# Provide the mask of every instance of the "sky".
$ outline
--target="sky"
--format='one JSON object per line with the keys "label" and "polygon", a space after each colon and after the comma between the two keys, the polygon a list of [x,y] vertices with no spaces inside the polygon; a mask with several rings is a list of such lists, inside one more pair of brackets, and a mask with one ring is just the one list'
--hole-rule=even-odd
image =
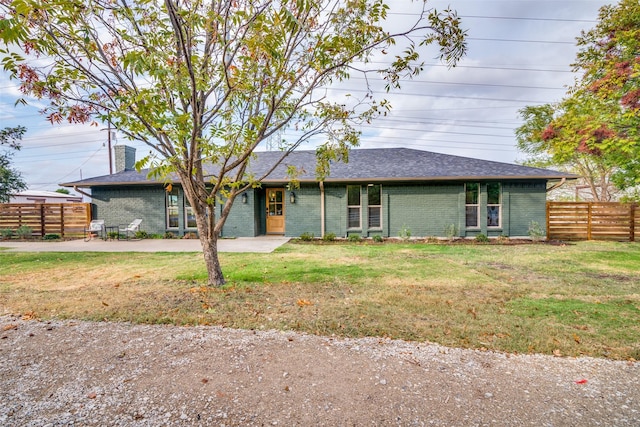
{"label": "sky", "polygon": [[[422,52],[426,66],[419,76],[402,84],[401,89],[385,96],[381,87],[375,93],[390,100],[393,107],[390,115],[378,119],[363,130],[360,148],[403,147],[517,164],[527,158],[516,149],[515,129],[523,124],[518,111],[526,106],[560,101],[577,77],[570,69],[577,51],[576,40],[582,30],[588,30],[596,26],[599,7],[613,2],[598,0],[436,0],[427,2],[429,6],[440,10],[449,6],[457,11],[467,32],[468,53],[455,68],[448,68],[435,60],[433,51]],[[37,100],[29,100],[29,106],[13,105],[21,95],[18,90],[19,83],[0,71],[0,128],[21,125],[27,128],[21,150],[13,156],[13,167],[20,171],[30,190],[56,190],[60,183],[109,174],[109,159],[107,147],[108,132],[106,126],[72,125],[51,125],[39,111],[46,104]],[[388,25],[402,25],[415,18],[414,9],[389,1],[392,6]],[[364,79],[355,77],[332,90],[337,97],[341,92],[357,94],[364,90]],[[126,140],[116,132],[112,132],[112,144],[126,144],[136,147],[138,159],[150,151],[146,145]]]}

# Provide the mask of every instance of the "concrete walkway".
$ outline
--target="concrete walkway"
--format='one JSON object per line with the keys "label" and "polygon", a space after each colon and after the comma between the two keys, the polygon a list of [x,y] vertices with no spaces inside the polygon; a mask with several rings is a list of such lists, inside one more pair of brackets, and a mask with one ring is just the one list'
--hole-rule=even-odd
{"label": "concrete walkway", "polygon": [[[57,242],[53,241],[22,242],[15,241],[0,241],[0,250],[5,248],[12,251],[31,252],[202,252],[201,245],[199,239],[148,239],[133,241],[104,241],[97,238],[87,242],[81,239]],[[219,239],[218,244],[218,252],[244,252],[269,253],[289,241],[289,238],[278,236],[262,236],[251,238]]]}

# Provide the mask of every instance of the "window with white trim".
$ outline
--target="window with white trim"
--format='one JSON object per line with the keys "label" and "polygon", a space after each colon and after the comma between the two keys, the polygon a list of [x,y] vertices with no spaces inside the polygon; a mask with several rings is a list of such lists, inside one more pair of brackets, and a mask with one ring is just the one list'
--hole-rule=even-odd
{"label": "window with white trim", "polygon": [[466,227],[471,228],[479,227],[479,192],[480,188],[479,183],[465,183],[465,209]]}
{"label": "window with white trim", "polygon": [[191,206],[186,196],[184,198],[184,212],[185,224],[185,228],[197,228],[196,220],[194,210]]}
{"label": "window with white trim", "polygon": [[167,228],[179,228],[179,213],[178,196],[178,192],[177,188],[173,188],[171,191],[167,192],[166,197],[166,210]]}
{"label": "window with white trim", "polygon": [[501,227],[501,184],[497,182],[495,183],[487,183],[487,227],[492,227],[497,228]]}
{"label": "window with white trim", "polygon": [[382,228],[382,209],[381,184],[369,184],[367,188],[368,206],[368,228]]}
{"label": "window with white trim", "polygon": [[348,222],[347,227],[350,229],[361,229],[361,190],[360,186],[352,185],[347,185],[347,211],[348,209],[347,222]]}

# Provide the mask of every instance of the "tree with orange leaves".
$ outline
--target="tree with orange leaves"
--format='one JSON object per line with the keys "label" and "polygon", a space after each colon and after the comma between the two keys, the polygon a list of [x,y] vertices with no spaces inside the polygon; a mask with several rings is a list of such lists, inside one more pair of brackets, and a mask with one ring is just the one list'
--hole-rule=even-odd
{"label": "tree with orange leaves", "polygon": [[582,33],[578,40],[579,51],[573,69],[582,76],[568,92],[568,96],[557,104],[525,107],[520,113],[526,122],[516,131],[519,149],[530,155],[529,164],[564,167],[583,175],[596,200],[610,201],[616,188],[628,188],[640,185],[640,3],[636,0],[622,0],[616,5],[608,5],[601,8],[597,27]]}

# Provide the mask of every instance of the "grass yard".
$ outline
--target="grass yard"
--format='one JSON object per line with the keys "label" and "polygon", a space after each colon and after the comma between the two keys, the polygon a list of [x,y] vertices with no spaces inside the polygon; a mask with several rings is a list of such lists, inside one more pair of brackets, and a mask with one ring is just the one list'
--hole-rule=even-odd
{"label": "grass yard", "polygon": [[0,314],[18,314],[28,317],[123,321],[187,325],[212,324],[237,328],[294,330],[316,334],[354,337],[373,336],[433,342],[451,346],[521,353],[541,353],[568,356],[586,355],[616,359],[640,359],[640,245],[636,243],[583,242],[561,246],[541,244],[519,245],[371,244],[288,244],[271,254],[221,254],[228,285],[218,290],[204,287],[205,271],[200,254],[186,253],[14,253],[0,250]]}

